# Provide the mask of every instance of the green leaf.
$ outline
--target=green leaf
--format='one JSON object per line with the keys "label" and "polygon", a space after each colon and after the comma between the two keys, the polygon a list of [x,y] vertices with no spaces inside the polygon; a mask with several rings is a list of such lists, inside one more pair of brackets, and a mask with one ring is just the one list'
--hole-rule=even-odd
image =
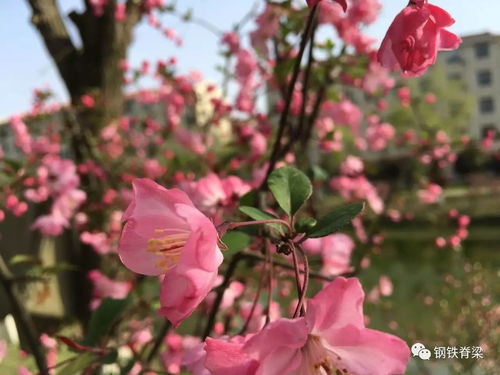
{"label": "green leaf", "polygon": [[96,346],[101,338],[107,333],[112,326],[113,323],[124,310],[128,303],[128,299],[117,299],[105,298],[91,316],[88,331],[83,341],[83,345],[90,346]]}
{"label": "green leaf", "polygon": [[306,233],[307,238],[317,238],[326,236],[339,230],[340,228],[349,223],[364,209],[364,203],[351,203],[343,206],[335,210],[320,218],[315,226]]}
{"label": "green leaf", "polygon": [[240,205],[239,210],[251,218],[255,220],[263,220],[276,219],[278,218],[274,216],[257,208],[246,206],[241,206]]}
{"label": "green leaf", "polygon": [[[255,220],[263,220],[278,219],[278,218],[272,215],[257,208],[246,206],[241,206],[240,205],[239,210],[251,218]],[[278,230],[280,229],[280,224],[275,223],[277,224],[267,224],[274,228]]]}
{"label": "green leaf", "polygon": [[243,250],[249,245],[251,241],[251,237],[245,233],[238,231],[232,231],[227,233],[223,236],[222,241],[229,249],[223,251],[224,258],[228,258],[234,254]]}
{"label": "green leaf", "polygon": [[308,200],[312,193],[312,185],[308,177],[302,172],[297,169],[290,167],[283,167],[272,172],[268,180],[268,186],[279,205],[289,216],[293,216],[307,200]]}
{"label": "green leaf", "polygon": [[317,224],[317,222],[314,218],[308,217],[304,217],[306,218],[301,218],[297,221],[295,225],[295,229],[297,233],[304,233],[306,232],[312,228]]}
{"label": "green leaf", "polygon": [[58,370],[58,373],[68,375],[78,374],[82,374],[84,369],[85,369],[95,361],[95,354],[88,352],[79,356],[69,363]]}
{"label": "green leaf", "polygon": [[39,258],[34,256],[23,254],[19,254],[14,256],[9,260],[9,264],[12,265],[23,263],[29,263],[37,265],[41,265],[43,261]]}

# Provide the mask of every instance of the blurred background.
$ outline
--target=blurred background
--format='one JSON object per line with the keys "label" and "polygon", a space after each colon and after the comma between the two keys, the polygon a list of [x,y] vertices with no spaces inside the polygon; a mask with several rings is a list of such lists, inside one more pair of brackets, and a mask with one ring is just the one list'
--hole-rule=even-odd
{"label": "blurred background", "polygon": [[[396,135],[380,149],[359,150],[350,145],[322,160],[318,181],[325,181],[336,175],[345,155],[357,153],[363,159],[365,173],[384,200],[384,211],[364,222],[369,240],[357,240],[352,259],[367,295],[365,311],[370,326],[402,337],[410,345],[419,341],[433,350],[437,347],[482,347],[484,359],[461,358],[424,361],[413,358],[407,374],[498,374],[499,335],[500,251],[500,27],[500,3],[489,0],[464,1],[436,0],[436,5],[445,8],[457,21],[451,30],[463,38],[459,50],[440,53],[437,63],[421,78],[405,79],[391,72],[392,86],[384,96],[384,111],[380,111],[376,100],[358,87],[336,87],[338,98],[347,98],[365,113],[378,114],[393,127]],[[29,159],[20,148],[10,123],[13,115],[25,116],[31,133],[40,136],[49,126],[64,139],[66,133],[61,130],[69,120],[63,108],[76,105],[40,35],[30,21],[32,10],[28,1],[10,1],[0,5],[0,35],[3,57],[0,61],[0,142],[4,166],[0,175],[1,199],[6,207],[8,194],[22,195],[8,169],[21,179],[25,170],[34,175],[23,163]],[[159,82],[154,75],[135,73],[148,61],[152,67],[159,61],[176,60],[175,76],[199,73],[206,96],[212,95],[207,86],[223,87],[228,79],[220,35],[209,31],[215,24],[216,30],[229,31],[253,9],[256,15],[263,11],[265,1],[180,0],[174,8],[156,14],[161,23],[176,33],[168,37],[144,18],[136,26],[128,52],[131,79],[125,86],[124,114],[132,118],[165,121],[162,103],[147,103],[136,94],[157,90]],[[47,236],[31,229],[36,218],[49,209],[48,201],[32,201],[22,216],[7,212],[0,224],[0,252],[13,278],[45,278],[45,283],[22,283],[18,289],[23,304],[40,332],[77,332],[75,318],[80,319],[81,293],[86,284],[79,284],[71,275],[79,272],[81,254],[77,251],[81,230],[66,230],[58,236]],[[0,288],[0,339],[8,344],[7,354],[0,362],[0,374],[16,373],[19,365],[33,366],[33,360],[19,353],[17,345],[24,335],[13,320],[12,306],[4,290]],[[363,26],[363,33],[380,42],[392,20],[405,4],[401,1],[385,1],[376,22]],[[199,177],[210,163],[202,156],[201,168],[192,156],[174,162],[163,156],[158,161],[170,171],[163,181],[173,184],[175,172],[189,167]],[[57,2],[69,33],[77,47],[83,43],[75,24],[66,16],[72,11],[84,11],[83,1],[65,0]],[[212,100],[200,101],[182,113],[182,128],[195,129],[201,113],[214,111]],[[216,142],[208,151],[228,159],[242,152],[230,141],[223,146]],[[317,200],[329,208],[347,199],[324,189]],[[31,115],[38,100],[44,102],[44,94],[50,103],[63,103],[62,108]],[[277,101],[272,94],[257,100],[261,112],[271,111]],[[234,101],[238,95],[238,85],[233,82],[218,94]],[[88,211],[102,211],[102,217],[109,217],[122,203],[115,202],[113,207],[89,206]],[[73,143],[61,141],[61,155],[74,159]],[[319,38],[340,44],[340,37],[320,28]],[[253,17],[238,30],[243,36],[256,29]],[[119,265],[104,268],[108,274],[120,274]],[[166,149],[176,152],[175,140],[169,140]],[[101,164],[106,172],[121,162],[117,159],[116,164]],[[241,122],[241,113],[227,121]],[[242,39],[242,45],[251,48],[248,39]],[[431,183],[439,186],[439,192],[432,191]],[[250,178],[251,168],[240,176]],[[354,228],[345,231],[355,239]],[[61,348],[61,359],[70,355]],[[119,192],[119,185],[106,187]],[[349,136],[344,134],[344,142],[351,142]],[[116,234],[110,241],[116,247]],[[362,123],[370,121],[367,114]]]}

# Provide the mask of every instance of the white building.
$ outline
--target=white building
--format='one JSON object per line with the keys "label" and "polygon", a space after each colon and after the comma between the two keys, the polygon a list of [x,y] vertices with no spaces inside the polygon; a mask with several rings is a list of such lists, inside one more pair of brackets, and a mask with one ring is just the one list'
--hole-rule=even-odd
{"label": "white building", "polygon": [[470,136],[476,139],[483,137],[488,130],[494,129],[500,135],[500,36],[489,33],[484,33],[463,37],[463,42],[458,50],[440,53],[438,61],[443,68],[449,80],[461,80],[465,85],[468,94],[476,99],[476,105],[470,120]]}

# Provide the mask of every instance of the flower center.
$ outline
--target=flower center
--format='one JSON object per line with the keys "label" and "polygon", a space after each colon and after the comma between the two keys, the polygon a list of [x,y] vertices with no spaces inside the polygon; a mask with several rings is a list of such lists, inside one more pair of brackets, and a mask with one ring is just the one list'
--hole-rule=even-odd
{"label": "flower center", "polygon": [[[146,251],[156,254],[158,256],[158,260],[154,265],[166,272],[173,267],[178,264],[183,248],[189,236],[189,232],[185,232],[175,233],[148,239]],[[166,229],[156,229],[155,234],[162,234],[166,232]]]}
{"label": "flower center", "polygon": [[304,373],[315,375],[349,375],[346,369],[339,370],[334,364],[332,360],[332,355],[335,355],[324,346],[320,337],[313,335],[308,335],[308,339],[305,346],[302,349],[303,358],[305,359],[304,363],[307,368]]}

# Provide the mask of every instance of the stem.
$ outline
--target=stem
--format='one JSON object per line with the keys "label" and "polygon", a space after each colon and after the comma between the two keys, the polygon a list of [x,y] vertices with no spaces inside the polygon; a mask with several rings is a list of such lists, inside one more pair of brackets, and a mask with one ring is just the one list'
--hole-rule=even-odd
{"label": "stem", "polygon": [[150,364],[158,352],[162,344],[164,339],[171,327],[171,323],[167,320],[166,320],[157,335],[154,340],[154,344],[146,359],[144,363],[146,364]]}
{"label": "stem", "polygon": [[32,353],[35,359],[36,364],[41,375],[49,375],[44,354],[39,339],[39,335],[32,319],[25,309],[15,289],[15,285],[12,281],[13,277],[4,260],[0,253],[0,282],[4,287],[11,306],[15,321],[16,321],[17,329],[22,330]]}
{"label": "stem", "polygon": [[293,318],[296,318],[301,305],[302,297],[302,293],[303,293],[301,284],[300,279],[300,269],[297,257],[295,246],[292,243],[292,256],[295,274],[297,293],[299,301],[297,305],[296,309],[293,315]]}
{"label": "stem", "polygon": [[302,248],[299,246],[298,247],[294,247],[294,252],[297,248],[303,259],[304,265],[304,277],[303,284],[301,289],[301,293],[298,304],[295,311],[294,316],[295,318],[298,314],[300,310],[301,316],[305,315],[305,311],[303,307],[309,281],[309,264],[308,259],[305,253]]}
{"label": "stem", "polygon": [[275,139],[267,172],[262,184],[261,190],[266,183],[269,176],[274,169],[279,157],[281,145],[281,141],[288,123],[288,119],[289,115],[295,87],[300,71],[302,58],[304,54],[308,41],[309,41],[313,25],[319,8],[317,3],[309,13],[305,29],[302,35],[299,52],[296,58],[293,73],[288,88],[284,109],[281,116],[279,124],[278,132]]}
{"label": "stem", "polygon": [[272,296],[273,288],[272,284],[273,280],[273,261],[272,257],[267,241],[266,242],[266,261],[268,268],[268,296],[267,300],[266,317],[265,325],[267,325],[270,321],[270,312],[272,300]]}
{"label": "stem", "polygon": [[[334,278],[329,277],[317,272],[310,271],[309,274],[310,278],[314,278],[320,280],[330,282],[334,280]],[[247,258],[262,261],[266,261],[265,257],[262,256],[258,254],[245,252],[241,255]],[[294,270],[294,267],[287,263],[277,260],[273,260],[273,264],[276,266],[281,268],[290,270]],[[299,271],[302,272],[304,271]]]}
{"label": "stem", "polygon": [[253,316],[259,300],[262,289],[265,276],[265,272],[262,272],[259,278],[259,282],[257,292],[252,305],[251,309],[243,327],[242,328],[239,334],[239,335],[243,335],[246,331],[251,320]]}
{"label": "stem", "polygon": [[239,261],[243,259],[243,253],[236,253],[232,258],[225,273],[224,278],[223,284],[218,287],[215,300],[211,309],[202,339],[204,339],[209,336],[215,324],[215,319],[221,303],[223,298],[223,294],[228,287],[231,279],[238,265]]}
{"label": "stem", "polygon": [[314,60],[314,53],[313,55],[314,48],[314,44],[315,36],[317,28],[317,23],[314,23],[311,38],[311,42],[309,47],[309,51],[308,60],[304,76],[304,80],[302,90],[302,102],[301,111],[298,124],[297,129],[293,137],[293,141],[301,138],[304,128],[307,112],[307,102],[308,104],[307,96],[309,88],[311,71]]}

